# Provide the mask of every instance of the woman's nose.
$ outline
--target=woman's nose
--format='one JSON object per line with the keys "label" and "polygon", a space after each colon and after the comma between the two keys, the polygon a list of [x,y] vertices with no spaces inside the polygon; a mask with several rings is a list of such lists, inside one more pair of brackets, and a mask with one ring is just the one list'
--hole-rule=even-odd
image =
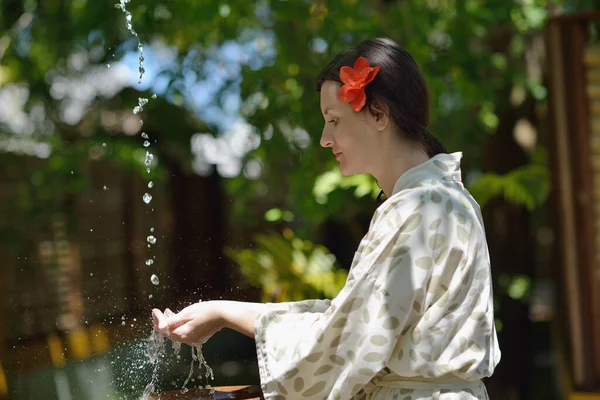
{"label": "woman's nose", "polygon": [[325,131],[327,130],[325,129],[324,128],[320,141],[320,145],[323,147],[332,147],[333,145],[333,136]]}

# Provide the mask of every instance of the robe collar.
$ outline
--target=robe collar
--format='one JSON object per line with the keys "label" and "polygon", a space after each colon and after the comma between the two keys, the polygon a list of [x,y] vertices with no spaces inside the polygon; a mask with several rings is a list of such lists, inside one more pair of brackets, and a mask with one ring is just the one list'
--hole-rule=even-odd
{"label": "robe collar", "polygon": [[418,165],[408,170],[399,177],[393,189],[392,196],[403,190],[414,186],[418,183],[427,179],[438,180],[456,181],[462,184],[460,165],[462,157],[462,152],[456,152],[454,153],[441,153],[436,155],[425,162]]}

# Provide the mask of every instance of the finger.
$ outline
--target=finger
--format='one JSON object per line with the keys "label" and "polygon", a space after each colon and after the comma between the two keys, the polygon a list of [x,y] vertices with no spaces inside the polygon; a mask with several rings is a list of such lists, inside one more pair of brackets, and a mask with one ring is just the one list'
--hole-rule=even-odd
{"label": "finger", "polygon": [[189,319],[183,315],[179,314],[167,315],[161,312],[158,321],[158,330],[164,335],[168,337],[178,328],[184,326]]}
{"label": "finger", "polygon": [[166,318],[162,312],[158,309],[153,309],[152,311],[154,327],[157,330],[162,331],[164,328],[166,324]]}

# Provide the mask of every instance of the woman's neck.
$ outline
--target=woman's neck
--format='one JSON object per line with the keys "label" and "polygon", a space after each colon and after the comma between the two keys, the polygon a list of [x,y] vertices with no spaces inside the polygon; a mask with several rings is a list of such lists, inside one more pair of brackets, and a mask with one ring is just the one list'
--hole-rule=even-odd
{"label": "woman's neck", "polygon": [[429,160],[430,158],[420,144],[416,143],[403,143],[390,146],[383,152],[383,156],[378,161],[376,169],[372,175],[377,179],[387,198],[391,196],[395,185],[400,176],[410,169],[419,165]]}

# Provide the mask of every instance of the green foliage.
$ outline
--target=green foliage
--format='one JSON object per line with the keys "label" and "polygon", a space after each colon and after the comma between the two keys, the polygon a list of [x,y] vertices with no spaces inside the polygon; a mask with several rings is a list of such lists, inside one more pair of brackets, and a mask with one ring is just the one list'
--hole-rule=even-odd
{"label": "green foliage", "polygon": [[481,175],[473,184],[469,186],[469,190],[482,208],[493,198],[498,197],[502,197],[506,200],[514,204],[524,206],[530,211],[544,204],[550,192],[550,178],[548,169],[541,165],[529,164],[517,168],[503,175],[492,173],[486,173]]}
{"label": "green foliage", "polygon": [[[498,279],[498,284],[501,291],[506,293],[510,297],[515,300],[522,301],[527,301],[531,295],[533,283],[531,277],[524,275],[518,275],[510,276],[503,273]],[[500,308],[497,306],[498,310]]]}
{"label": "green foliage", "polygon": [[342,175],[341,171],[337,167],[320,175],[316,180],[313,189],[313,194],[317,202],[324,205],[328,203],[328,197],[335,189],[353,189],[355,197],[359,198],[369,195],[375,199],[381,190],[372,176],[368,175],[355,175],[347,177]]}
{"label": "green foliage", "polygon": [[239,264],[241,272],[251,284],[261,288],[263,293],[263,301],[293,301],[320,297],[334,298],[344,285],[347,276],[346,271],[335,267],[335,258],[324,246],[316,245],[309,241],[300,239],[291,230],[287,230],[282,234],[260,234],[256,236],[256,248],[236,250],[230,248],[226,249],[226,255]]}
{"label": "green foliage", "polygon": [[[475,171],[480,166],[481,148],[488,135],[496,133],[504,110],[513,107],[511,95],[544,103],[547,95],[538,64],[533,38],[540,35],[553,6],[571,11],[593,7],[593,0],[496,0],[484,2],[478,0],[326,1],[233,0],[228,2],[180,0],[172,3],[159,0],[132,0],[127,6],[133,17],[133,26],[145,46],[146,66],[155,78],[145,78],[142,89],[153,84],[160,98],[150,102],[144,115],[145,127],[153,128],[161,154],[168,155],[185,171],[192,173],[191,137],[198,132],[220,133],[219,119],[243,117],[260,139],[260,144],[241,157],[242,168],[250,162],[260,163],[260,176],[250,179],[242,174],[226,180],[227,193],[234,200],[233,221],[248,226],[263,212],[268,221],[293,222],[297,235],[314,239],[316,229],[322,221],[333,218],[345,222],[373,206],[378,189],[371,176],[342,177],[330,152],[322,149],[319,143],[323,122],[314,81],[320,70],[338,52],[359,40],[388,35],[410,51],[422,69],[430,90],[431,116],[430,130],[445,143],[450,151],[461,150],[465,154],[464,165]],[[64,114],[70,105],[54,82],[58,76],[66,83],[78,83],[90,71],[115,64],[136,50],[137,43],[125,26],[124,14],[109,2],[86,0],[46,1],[18,0],[5,3],[0,11],[0,90],[18,89],[27,93],[22,106],[23,116],[43,115],[29,133],[15,132],[10,121],[0,119],[0,140],[27,137],[50,145],[54,153],[32,177],[32,187],[22,193],[20,203],[38,211],[28,216],[34,218],[67,192],[86,190],[85,177],[80,171],[93,149],[106,142],[108,151],[102,159],[139,171],[138,142],[117,128],[111,132],[104,122],[103,112],[130,112],[140,92],[122,91],[111,96],[96,93],[88,104],[75,97],[75,104],[84,108],[87,118],[71,124]],[[470,188],[482,205],[499,196],[530,208],[543,204],[549,189],[546,166],[524,166],[503,176],[486,172]],[[180,109],[189,107],[207,92],[207,99],[191,113]],[[191,114],[210,121],[207,125],[192,121]],[[226,100],[232,95],[240,100],[240,109]],[[11,207],[1,210],[0,220],[10,213]],[[159,158],[158,175],[166,175]],[[240,47],[236,55],[229,51],[234,44]],[[0,159],[0,169],[5,170],[8,162]],[[70,170],[82,180],[71,180]],[[112,82],[100,82],[100,88]]]}
{"label": "green foliage", "polygon": [[[389,36],[409,50],[423,69],[431,94],[431,130],[452,150],[463,150],[467,166],[478,167],[482,142],[497,128],[501,111],[510,106],[508,93],[515,91],[543,102],[547,94],[540,76],[529,74],[525,56],[530,37],[540,32],[548,16],[548,6],[562,4],[548,0],[515,0],[483,2],[472,0],[361,2],[356,0],[322,1],[239,0],[227,2],[185,0],[167,3],[157,0],[132,1],[127,5],[133,16],[133,25],[145,46],[147,64],[157,68],[155,82],[161,81],[159,97],[174,105],[192,104],[196,94],[187,89],[196,82],[213,82],[214,101],[209,101],[200,116],[209,115],[208,109],[217,109],[235,116],[238,111],[228,112],[227,95],[240,93],[242,101],[239,112],[261,137],[261,145],[244,156],[242,163],[260,161],[261,175],[256,179],[248,179],[242,174],[227,181],[227,190],[236,200],[234,212],[238,222],[256,214],[256,204],[288,210],[296,215],[297,231],[311,237],[315,227],[344,204],[361,209],[365,195],[378,192],[374,182],[366,177],[342,178],[331,172],[338,166],[330,153],[320,148],[319,138],[323,122],[319,109],[319,95],[313,88],[314,79],[332,56],[350,44],[377,36]],[[61,115],[65,103],[52,87],[52,77],[58,74],[71,78],[80,76],[90,68],[113,63],[135,49],[136,43],[125,27],[124,14],[110,3],[90,1],[42,2],[23,0],[7,3],[0,16],[0,85],[23,84],[29,95],[24,108],[27,113],[38,104],[43,104],[47,121],[54,123],[55,144],[90,133],[90,126],[64,124]],[[160,106],[151,109],[161,133],[160,141],[175,153],[184,170],[191,170],[190,133],[181,134],[180,118]],[[100,136],[110,145],[121,137],[106,135],[97,119],[87,140],[97,142]],[[163,53],[151,52],[149,44],[172,50],[173,62],[161,67],[156,65]],[[529,204],[535,203],[493,178],[485,178],[502,187],[509,198]],[[233,59],[221,51],[234,43],[240,45],[244,54]],[[564,6],[572,9],[590,7],[591,1],[564,1]],[[333,188],[356,196],[331,196]],[[45,142],[49,137],[36,130],[32,136]],[[85,108],[92,110],[104,100],[99,97]],[[0,131],[10,135],[10,128],[0,123]],[[132,99],[125,99],[121,107],[133,106]]]}

